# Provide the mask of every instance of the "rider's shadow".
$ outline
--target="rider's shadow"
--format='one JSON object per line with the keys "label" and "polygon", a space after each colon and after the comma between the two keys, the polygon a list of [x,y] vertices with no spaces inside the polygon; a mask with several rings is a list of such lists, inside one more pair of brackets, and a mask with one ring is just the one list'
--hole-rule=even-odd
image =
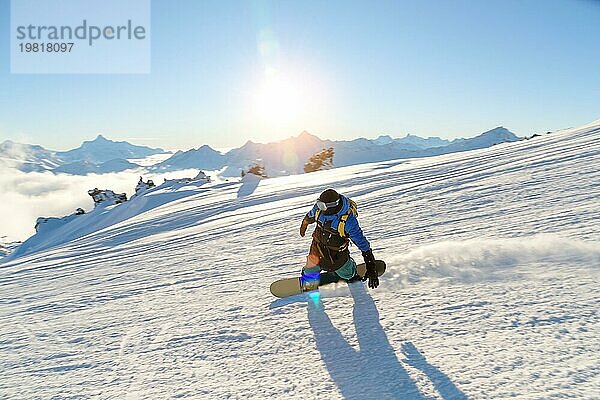
{"label": "rider's shadow", "polygon": [[[320,300],[308,300],[308,318],[315,337],[316,345],[329,372],[332,379],[339,389],[344,399],[427,399],[420,392],[415,383],[397,358],[379,321],[379,314],[373,300],[362,284],[350,284],[349,288],[354,300],[353,317],[360,350],[356,351],[333,325],[325,312]],[[422,358],[414,366],[420,369],[427,375],[433,368]],[[453,384],[455,398],[443,396],[445,399],[466,398]],[[436,369],[437,373],[449,380],[446,376]],[[437,382],[441,377],[437,375]]]}

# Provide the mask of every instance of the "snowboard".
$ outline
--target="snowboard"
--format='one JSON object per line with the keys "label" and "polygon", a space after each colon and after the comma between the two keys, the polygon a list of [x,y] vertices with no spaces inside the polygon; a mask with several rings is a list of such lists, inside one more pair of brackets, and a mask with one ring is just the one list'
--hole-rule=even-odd
{"label": "snowboard", "polygon": [[[291,278],[286,278],[275,281],[270,285],[270,290],[273,295],[280,298],[283,298],[311,291],[316,290],[321,286],[323,286],[329,283],[335,283],[326,279],[327,283],[307,282],[306,281],[303,287],[300,277],[295,277]],[[381,260],[375,260],[378,277],[379,276],[383,275],[386,269],[386,263]],[[360,277],[364,277],[366,273],[366,263],[357,264],[357,273]]]}

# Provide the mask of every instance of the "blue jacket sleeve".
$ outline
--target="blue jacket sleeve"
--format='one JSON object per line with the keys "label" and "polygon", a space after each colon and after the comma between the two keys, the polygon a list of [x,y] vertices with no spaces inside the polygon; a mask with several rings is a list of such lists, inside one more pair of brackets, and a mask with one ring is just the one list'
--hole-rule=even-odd
{"label": "blue jacket sleeve", "polygon": [[315,217],[317,209],[316,203],[306,215],[306,219],[307,217],[309,219],[311,223],[315,221]]}
{"label": "blue jacket sleeve", "polygon": [[361,251],[367,251],[371,248],[369,242],[364,235],[356,217],[353,213],[348,218],[345,225],[345,230],[347,234],[350,238]]}

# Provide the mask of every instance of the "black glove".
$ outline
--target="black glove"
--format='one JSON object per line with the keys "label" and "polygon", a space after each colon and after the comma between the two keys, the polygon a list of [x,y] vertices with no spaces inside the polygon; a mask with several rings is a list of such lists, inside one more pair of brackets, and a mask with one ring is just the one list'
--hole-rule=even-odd
{"label": "black glove", "polygon": [[367,251],[363,252],[362,253],[366,266],[366,273],[363,280],[368,280],[368,286],[373,289],[377,288],[379,284],[379,280],[376,267],[375,259],[371,249]]}
{"label": "black glove", "polygon": [[306,217],[305,217],[302,222],[300,229],[300,234],[303,238],[304,237],[308,226],[310,224],[310,220]]}

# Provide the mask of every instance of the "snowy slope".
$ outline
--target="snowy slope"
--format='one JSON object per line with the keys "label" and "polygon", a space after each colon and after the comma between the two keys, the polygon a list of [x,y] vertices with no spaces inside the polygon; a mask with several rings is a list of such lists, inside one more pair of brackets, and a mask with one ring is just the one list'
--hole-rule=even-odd
{"label": "snowy slope", "polygon": [[[596,399],[600,397],[600,323],[597,312],[600,257],[600,173],[600,123],[485,149],[433,157],[366,164],[302,175],[243,182],[223,182],[162,188],[92,217],[98,230],[88,230],[82,237],[6,262],[0,268],[2,295],[0,311],[0,398],[20,399],[43,398],[162,398],[399,399]],[[379,289],[367,290],[361,283],[325,288],[319,294],[276,301],[268,292],[270,281],[298,273],[311,239],[298,237],[299,222],[320,191],[331,185],[359,202],[359,219],[377,257],[389,263]]]}
{"label": "snowy slope", "polygon": [[118,205],[108,204],[96,204],[93,210],[82,215],[71,215],[61,218],[53,218],[52,230],[38,232],[24,242],[0,262],[4,262],[51,247],[77,239],[89,234],[112,226],[157,207],[189,195],[191,188],[197,188],[205,184],[204,180],[191,181],[174,179],[163,183],[156,187],[145,190],[141,193],[133,196],[126,203]]}

